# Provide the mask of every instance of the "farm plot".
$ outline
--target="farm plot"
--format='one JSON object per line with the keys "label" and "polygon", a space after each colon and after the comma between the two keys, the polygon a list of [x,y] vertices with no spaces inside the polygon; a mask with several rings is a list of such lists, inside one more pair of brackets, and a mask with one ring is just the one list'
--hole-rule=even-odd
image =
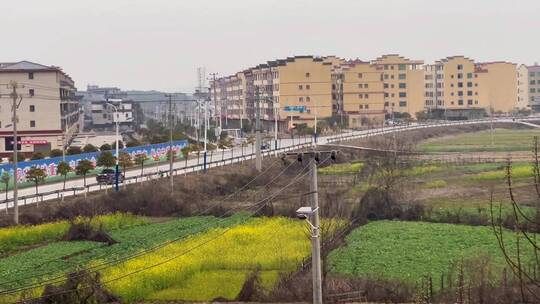
{"label": "farm plot", "polygon": [[[329,256],[329,265],[331,272],[344,275],[399,281],[414,285],[420,282],[423,277],[430,276],[434,278],[434,286],[440,286],[438,281],[441,275],[450,272],[452,263],[459,262],[463,258],[470,258],[482,255],[488,255],[492,262],[492,266],[500,270],[506,265],[495,237],[490,227],[478,227],[459,225],[416,222],[384,221],[370,223],[355,230],[346,238],[347,246],[334,250]],[[515,238],[511,231],[505,231],[505,241],[511,252],[515,252]],[[522,262],[533,258],[532,251],[522,247]]]}
{"label": "farm plot", "polygon": [[[130,255],[177,238],[182,238],[206,231],[211,228],[231,226],[246,218],[246,215],[239,214],[225,219],[220,219],[210,216],[183,218],[160,223],[156,223],[115,230],[108,233],[118,242],[108,247],[105,243],[91,242],[56,242],[4,258],[0,260],[0,292],[26,286],[32,283],[41,283],[48,279],[62,277],[65,273],[92,265],[97,267],[108,262],[114,263]],[[0,294],[0,304],[3,298]]]}
{"label": "farm plot", "polygon": [[[127,262],[102,272],[103,281],[107,281],[143,268],[149,269],[113,282],[107,285],[113,292],[129,302],[144,300],[160,300],[209,301],[218,297],[232,300],[238,295],[248,275],[258,270],[262,287],[267,290],[273,287],[281,273],[290,273],[299,267],[310,251],[310,244],[305,223],[285,218],[275,217],[273,218],[257,218],[244,225],[239,225],[230,229],[218,228],[182,242],[171,244],[151,254]],[[169,260],[168,263],[154,267],[152,266]]]}
{"label": "farm plot", "polygon": [[491,146],[491,134],[489,130],[471,133],[465,133],[457,135],[440,137],[426,140],[418,145],[417,148],[419,151],[430,152],[474,152],[491,151],[495,152],[514,151],[530,151],[533,137],[540,135],[539,130],[521,130],[499,129],[494,129],[494,144]]}

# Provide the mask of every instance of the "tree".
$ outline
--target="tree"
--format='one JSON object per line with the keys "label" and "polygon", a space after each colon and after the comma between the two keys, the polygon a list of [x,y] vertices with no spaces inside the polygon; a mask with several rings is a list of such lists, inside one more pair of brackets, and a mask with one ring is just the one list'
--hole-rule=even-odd
{"label": "tree", "polygon": [[67,174],[72,171],[72,169],[68,163],[64,161],[63,161],[58,164],[57,173],[58,174],[63,176],[64,177],[63,184],[63,190],[65,190],[66,186],[66,184]]}
{"label": "tree", "polygon": [[44,157],[43,153],[39,152],[34,152],[31,157],[30,159],[33,160],[37,160],[44,159],[45,155]]}
{"label": "tree", "polygon": [[99,156],[97,160],[97,166],[109,168],[114,166],[116,158],[113,156],[112,152],[108,151],[103,151]]}
{"label": "tree", "polygon": [[[123,149],[124,147],[124,145],[122,141],[119,141],[119,149]],[[111,145],[111,149],[116,149],[116,142],[113,142]]]}
{"label": "tree", "polygon": [[148,159],[147,155],[145,153],[142,153],[135,155],[134,161],[139,167],[140,165],[141,171],[141,177],[143,174],[144,164]]}
{"label": "tree", "polygon": [[141,144],[138,140],[134,139],[131,140],[126,143],[126,147],[133,147],[140,146]]}
{"label": "tree", "polygon": [[[11,179],[11,178],[10,174],[6,171],[2,172],[1,181],[5,186],[5,199],[7,202],[8,197],[9,183]],[[5,206],[6,214],[8,213],[8,205],[6,202]]]}
{"label": "tree", "polygon": [[[25,160],[26,158],[24,154],[20,152],[18,152],[17,155],[18,162],[26,161]],[[11,153],[9,157],[9,162],[14,162],[13,156]]]}
{"label": "tree", "polygon": [[187,168],[187,163],[189,156],[190,150],[190,146],[185,146],[185,147],[181,149],[181,152],[185,160],[185,165]]}
{"label": "tree", "polygon": [[36,194],[38,194],[38,184],[44,182],[45,179],[47,175],[45,169],[44,169],[37,167],[32,167],[27,171],[25,176],[27,180],[34,182],[36,191]]}
{"label": "tree", "polygon": [[67,155],[75,155],[80,154],[82,153],[82,149],[81,148],[76,146],[72,146],[67,149]]}
{"label": "tree", "polygon": [[133,166],[133,161],[131,156],[129,153],[122,151],[120,151],[119,156],[119,164],[122,168],[122,172],[126,172],[126,168]]}
{"label": "tree", "polygon": [[86,144],[83,148],[83,152],[86,153],[98,152],[98,148],[95,146],[91,144]]}
{"label": "tree", "polygon": [[90,160],[84,159],[80,161],[79,161],[75,169],[75,173],[78,175],[82,175],[84,180],[84,186],[86,186],[86,176],[88,173],[90,171],[94,169],[94,165],[93,164]]}
{"label": "tree", "polygon": [[111,145],[107,144],[104,144],[100,146],[100,151],[108,151],[112,149]]}
{"label": "tree", "polygon": [[171,154],[173,158],[173,161],[176,161],[177,157],[177,155],[176,151],[172,150],[168,150],[166,156],[167,156],[167,160],[170,160],[171,158]]}
{"label": "tree", "polygon": [[62,150],[58,149],[54,149],[49,152],[49,156],[52,158],[53,157],[59,157],[63,155],[63,154]]}

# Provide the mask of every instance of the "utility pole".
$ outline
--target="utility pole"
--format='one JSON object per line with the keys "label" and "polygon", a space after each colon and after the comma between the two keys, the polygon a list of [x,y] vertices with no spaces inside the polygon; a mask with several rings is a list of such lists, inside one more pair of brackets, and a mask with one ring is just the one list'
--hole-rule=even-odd
{"label": "utility pole", "polygon": [[[13,191],[14,213],[14,221],[17,226],[19,223],[18,194],[18,144],[19,142],[17,132],[17,121],[18,123],[17,110],[19,105],[22,100],[22,96],[19,96],[17,92],[18,85],[16,81],[11,81],[10,84],[12,88],[12,95],[11,93],[12,101],[12,115],[13,137],[13,170],[14,182]],[[18,104],[17,99],[20,99]]]}
{"label": "utility pole", "polygon": [[259,88],[258,86],[254,89],[256,89],[256,170],[260,172],[261,172],[262,168],[261,142],[261,132],[260,111],[260,95]]}
{"label": "utility pole", "polygon": [[296,211],[297,217],[305,219],[311,228],[312,256],[312,281],[313,303],[316,304],[323,304],[322,289],[322,266],[320,248],[320,238],[318,194],[318,181],[317,170],[319,158],[321,154],[330,154],[331,159],[335,161],[338,151],[316,151],[315,148],[309,152],[301,152],[299,153],[289,152],[284,155],[295,155],[300,162],[307,157],[309,157],[310,177],[310,207],[301,207]]}
{"label": "utility pole", "polygon": [[491,100],[490,101],[490,130],[491,144],[492,148],[494,146],[494,142],[493,123],[493,106]]}
{"label": "utility pole", "polygon": [[312,215],[311,216],[312,232],[311,236],[312,246],[312,271],[313,303],[318,304],[322,304],[322,269],[320,251],[319,219],[318,190],[317,161],[315,158],[315,149],[311,158],[310,156],[311,181],[310,182],[311,204]]}
{"label": "utility pole", "polygon": [[164,96],[168,98],[168,103],[169,109],[168,108],[169,136],[169,173],[170,185],[171,193],[172,193],[174,185],[173,180],[173,164],[174,160],[173,143],[173,124],[172,103],[172,98],[173,94],[164,94],[166,95]]}
{"label": "utility pole", "polygon": [[[214,110],[217,114],[217,99],[216,80],[216,76],[219,74],[214,72],[209,74],[212,76],[213,86],[213,94],[214,106]],[[219,126],[221,129],[221,116],[220,114],[219,121]],[[221,109],[221,104],[220,107]],[[221,110],[220,113],[221,115]]]}

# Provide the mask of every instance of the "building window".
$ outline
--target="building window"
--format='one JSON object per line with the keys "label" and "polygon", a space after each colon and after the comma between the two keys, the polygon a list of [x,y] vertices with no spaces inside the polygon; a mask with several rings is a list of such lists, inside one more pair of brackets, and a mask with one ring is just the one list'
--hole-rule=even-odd
{"label": "building window", "polygon": [[305,77],[310,77],[310,73],[309,72],[305,74]]}
{"label": "building window", "polygon": [[472,82],[467,82],[467,87],[473,87],[473,86]]}
{"label": "building window", "polygon": [[398,77],[398,79],[402,80],[406,79],[406,74],[399,74]]}
{"label": "building window", "polygon": [[461,88],[463,87],[463,83],[462,82],[458,82],[458,87]]}
{"label": "building window", "polygon": [[363,104],[360,104],[359,107],[359,109],[363,109],[364,108]]}
{"label": "building window", "polygon": [[388,83],[384,83],[383,87],[386,89],[388,88]]}
{"label": "building window", "polygon": [[363,76],[363,74],[362,73],[358,73],[358,78],[362,78]]}
{"label": "building window", "polygon": [[358,88],[363,88],[363,84],[358,84]]}
{"label": "building window", "polygon": [[387,103],[386,101],[384,104],[385,107],[388,107],[389,105],[388,101]]}
{"label": "building window", "polygon": [[365,107],[365,109],[368,109],[369,108],[369,104],[366,104]]}
{"label": "building window", "polygon": [[388,74],[384,74],[384,79],[388,79],[388,77],[389,79]]}
{"label": "building window", "polygon": [[406,87],[406,83],[399,83],[399,88],[401,89],[405,89]]}
{"label": "building window", "polygon": [[385,98],[389,97],[389,93],[384,93],[384,97],[387,97]]}
{"label": "building window", "polygon": [[401,70],[405,70],[406,69],[406,65],[404,64],[399,64],[398,69]]}
{"label": "building window", "polygon": [[467,73],[467,78],[469,79],[473,78],[473,74],[471,73]]}
{"label": "building window", "polygon": [[33,72],[29,72],[28,75],[28,79],[34,79],[34,73]]}
{"label": "building window", "polygon": [[29,96],[33,97],[35,94],[35,93],[34,89],[29,89]]}
{"label": "building window", "polygon": [[310,89],[310,85],[306,85],[306,89],[309,90]]}
{"label": "building window", "polygon": [[530,77],[535,77],[535,72],[530,72],[530,76],[529,74]]}
{"label": "building window", "polygon": [[364,88],[368,88],[370,86],[368,84],[364,84]]}
{"label": "building window", "polygon": [[364,94],[364,98],[367,98],[365,99],[369,98],[369,94]]}
{"label": "building window", "polygon": [[406,107],[407,106],[407,102],[405,101],[400,101],[399,104],[400,107]]}
{"label": "building window", "polygon": [[463,100],[458,100],[458,105],[463,105]]}
{"label": "building window", "polygon": [[530,85],[535,85],[536,83],[536,81],[535,80],[531,80],[530,83]]}
{"label": "building window", "polygon": [[303,102],[304,100],[304,98],[303,97],[299,97],[299,102]]}
{"label": "building window", "polygon": [[468,100],[468,105],[473,105],[473,100],[468,99],[470,100]]}
{"label": "building window", "polygon": [[473,92],[471,91],[467,91],[467,96],[473,96]]}
{"label": "building window", "polygon": [[463,91],[458,91],[458,96],[463,96]]}
{"label": "building window", "polygon": [[31,120],[30,123],[30,127],[33,127],[31,128],[36,127],[36,122],[33,120]]}
{"label": "building window", "polygon": [[303,90],[303,85],[299,85],[298,88],[299,90]]}
{"label": "building window", "polygon": [[475,104],[478,104],[478,100],[475,100]]}
{"label": "building window", "polygon": [[35,112],[35,106],[34,105],[30,105],[29,107],[29,111],[31,112]]}
{"label": "building window", "polygon": [[310,102],[310,97],[308,97],[310,96],[306,97],[306,102]]}
{"label": "building window", "polygon": [[359,94],[358,97],[361,99],[363,99],[364,94],[363,96],[363,94]]}
{"label": "building window", "polygon": [[399,95],[400,98],[404,98],[408,96],[407,95],[406,92],[400,92]]}
{"label": "building window", "polygon": [[530,93],[536,93],[536,89],[535,88],[531,88],[530,91]]}

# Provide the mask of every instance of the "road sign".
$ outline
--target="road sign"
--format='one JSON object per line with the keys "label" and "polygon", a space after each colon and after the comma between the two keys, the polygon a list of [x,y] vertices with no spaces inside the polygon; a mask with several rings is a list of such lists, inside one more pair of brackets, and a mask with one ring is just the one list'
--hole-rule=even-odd
{"label": "road sign", "polygon": [[[29,145],[43,145],[48,144],[48,141],[46,140],[20,140],[19,139],[18,144]],[[12,146],[14,143],[14,142],[12,139],[11,142]]]}
{"label": "road sign", "polygon": [[285,106],[284,109],[284,111],[289,112],[298,112],[303,113],[305,110],[305,106]]}

